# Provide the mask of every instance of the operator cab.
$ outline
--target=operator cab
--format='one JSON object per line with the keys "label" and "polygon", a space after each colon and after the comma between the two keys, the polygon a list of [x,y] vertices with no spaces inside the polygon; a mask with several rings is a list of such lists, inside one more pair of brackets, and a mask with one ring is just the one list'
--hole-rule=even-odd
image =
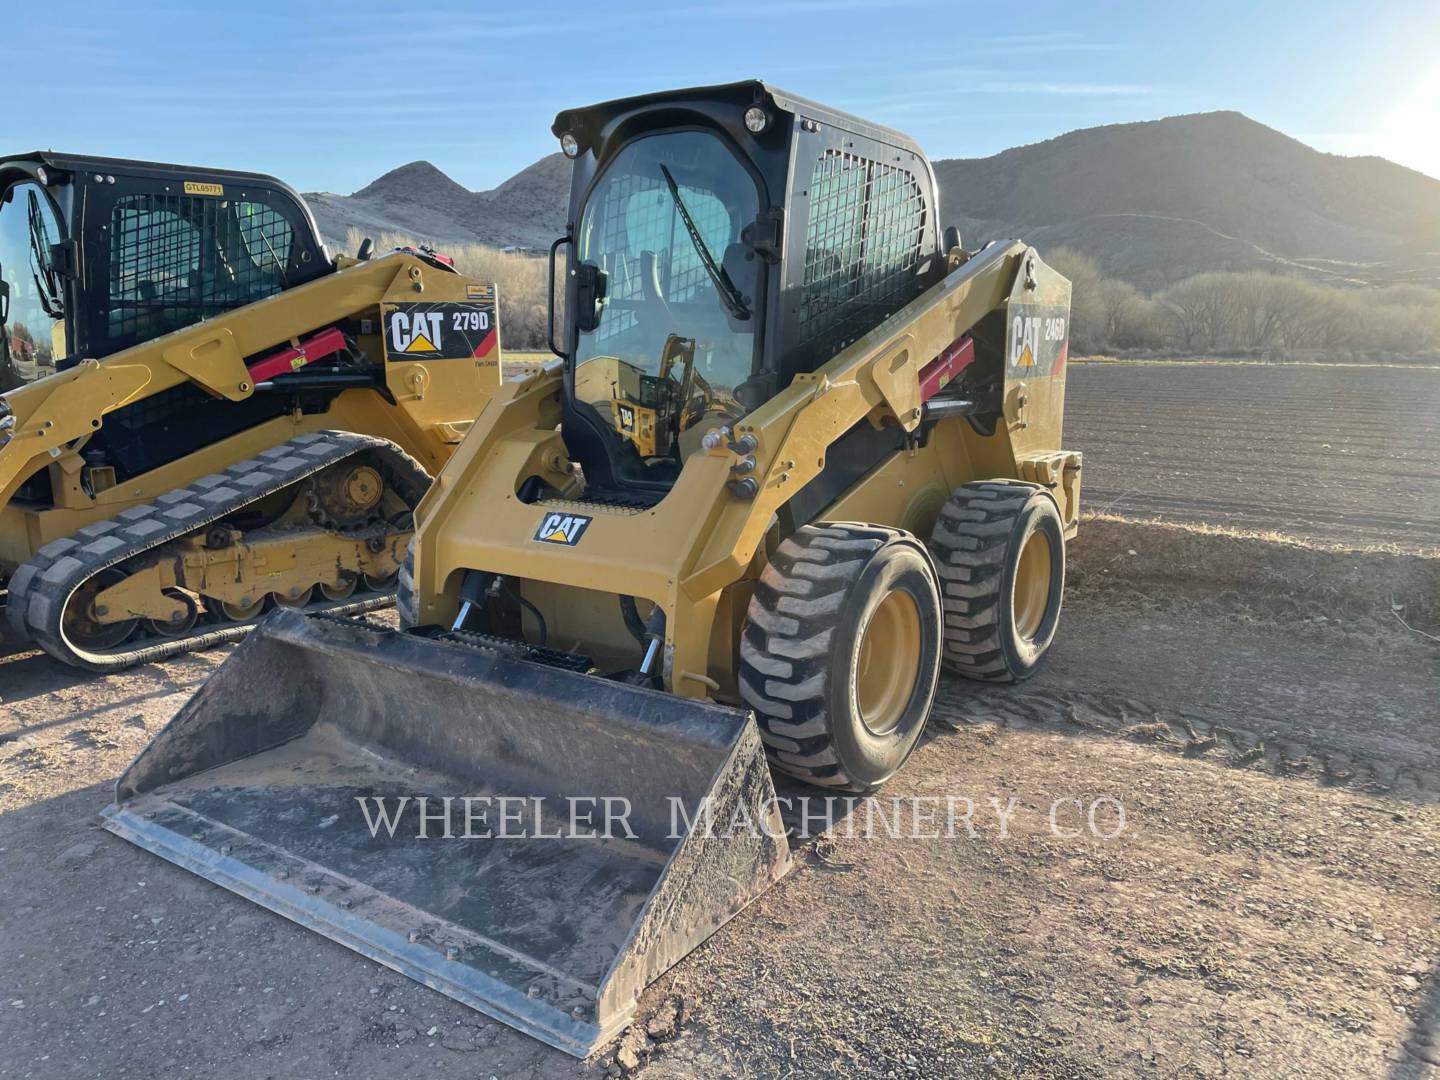
{"label": "operator cab", "polygon": [[293,190],[272,177],[249,173],[39,152],[0,158],[0,392],[44,376],[80,357],[99,358],[275,294],[333,271],[308,208]]}
{"label": "operator cab", "polygon": [[933,176],[927,160],[910,138],[753,81],[621,100],[560,113],[552,129],[573,161],[569,235],[555,243],[569,249],[564,346],[551,345],[567,362],[563,437],[586,477],[588,492],[645,504],[662,499],[708,430],[731,426],[803,372],[817,368],[931,285],[941,274]]}

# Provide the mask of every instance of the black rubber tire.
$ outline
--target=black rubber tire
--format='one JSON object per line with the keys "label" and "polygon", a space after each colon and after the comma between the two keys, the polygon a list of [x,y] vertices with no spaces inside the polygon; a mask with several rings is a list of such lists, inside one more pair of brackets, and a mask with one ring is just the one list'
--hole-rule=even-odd
{"label": "black rubber tire", "polygon": [[[779,545],[755,589],[741,636],[739,682],[741,697],[755,710],[760,733],[774,769],[815,785],[852,792],[871,792],[897,771],[917,745],[933,702],[941,657],[941,615],[938,580],[928,552],[916,538],[901,530],[869,525],[838,523],[803,527]],[[860,715],[854,676],[864,630],[881,601],[895,589],[908,593],[915,602],[919,625],[919,657],[914,687],[893,729],[880,735],[870,729]]]}
{"label": "black rubber tire", "polygon": [[[1065,551],[1063,523],[1053,498],[1040,486],[1023,482],[998,480],[969,483],[957,489],[942,509],[933,531],[930,545],[943,586],[944,660],[947,670],[974,679],[993,682],[1018,682],[1031,676],[1042,666],[1055,635],[1063,598]],[[1025,543],[1034,531],[1044,531],[1051,551],[1050,590],[1038,627],[1028,638],[1017,630],[1014,606],[1015,577]]]}
{"label": "black rubber tire", "polygon": [[396,596],[396,607],[399,625],[402,630],[414,627],[418,619],[418,605],[414,583],[414,538],[408,545],[405,559],[398,573]]}

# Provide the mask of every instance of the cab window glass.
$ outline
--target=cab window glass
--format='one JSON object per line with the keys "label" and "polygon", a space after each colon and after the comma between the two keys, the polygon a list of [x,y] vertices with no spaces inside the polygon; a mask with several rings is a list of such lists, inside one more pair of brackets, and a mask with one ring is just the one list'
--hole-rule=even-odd
{"label": "cab window glass", "polygon": [[665,478],[697,446],[706,427],[731,421],[747,412],[737,399],[737,390],[754,372],[759,267],[742,241],[742,230],[758,216],[759,194],[753,177],[718,137],[703,131],[682,131],[642,137],[619,151],[589,194],[578,234],[578,258],[605,275],[606,294],[593,329],[580,331],[576,359],[574,393],[614,427],[628,453],[628,475]]}
{"label": "cab window glass", "polygon": [[57,217],[46,193],[36,184],[28,182],[12,186],[0,202],[0,317],[0,390],[6,390],[55,372],[56,355],[63,354],[63,294],[58,276],[52,271],[50,246],[63,240]]}

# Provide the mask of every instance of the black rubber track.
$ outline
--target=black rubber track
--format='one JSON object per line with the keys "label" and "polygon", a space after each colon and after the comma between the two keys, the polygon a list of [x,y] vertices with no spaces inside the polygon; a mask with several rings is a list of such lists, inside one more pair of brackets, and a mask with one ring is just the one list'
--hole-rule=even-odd
{"label": "black rubber track", "polygon": [[[253,629],[253,622],[216,626],[185,637],[147,640],[111,651],[91,653],[74,648],[60,631],[66,601],[85,580],[100,572],[224,518],[240,508],[294,484],[352,455],[364,453],[377,457],[388,479],[412,508],[429,487],[430,477],[415,460],[389,440],[346,432],[324,431],[299,436],[186,487],[162,494],[153,502],[132,507],[45,546],[10,578],[6,616],[11,632],[22,640],[32,640],[55,658],[90,671],[111,671],[238,639]],[[318,602],[308,610],[344,614],[374,610],[394,602],[390,592],[353,600]]]}

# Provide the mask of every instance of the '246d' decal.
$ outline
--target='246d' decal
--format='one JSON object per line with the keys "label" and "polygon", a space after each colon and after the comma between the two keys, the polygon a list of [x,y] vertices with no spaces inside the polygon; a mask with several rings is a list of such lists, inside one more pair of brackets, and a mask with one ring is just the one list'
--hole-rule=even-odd
{"label": "'246d' decal", "polygon": [[1041,376],[1055,374],[1063,367],[1068,351],[1068,310],[1036,308],[1029,311],[1018,311],[1011,315],[1007,336],[1007,360],[1011,369],[1018,369],[1017,374]]}
{"label": "'246d' decal", "polygon": [[430,359],[465,359],[486,357],[494,348],[497,340],[494,302],[476,303],[422,303],[387,305],[383,323],[386,355],[391,360]]}

